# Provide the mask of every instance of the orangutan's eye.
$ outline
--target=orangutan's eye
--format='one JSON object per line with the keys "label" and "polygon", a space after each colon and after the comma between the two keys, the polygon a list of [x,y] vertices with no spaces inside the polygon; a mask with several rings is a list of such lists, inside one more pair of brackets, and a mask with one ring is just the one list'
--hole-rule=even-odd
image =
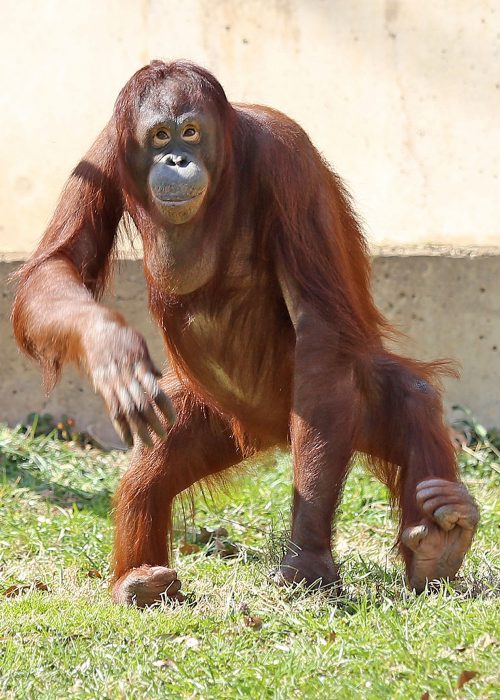
{"label": "orangutan's eye", "polygon": [[157,131],[154,135],[153,140],[153,145],[156,147],[161,147],[167,144],[170,140],[170,135],[166,129],[162,128]]}
{"label": "orangutan's eye", "polygon": [[186,127],[182,133],[182,137],[186,142],[191,143],[197,143],[200,141],[201,135],[199,131],[196,127],[192,126]]}

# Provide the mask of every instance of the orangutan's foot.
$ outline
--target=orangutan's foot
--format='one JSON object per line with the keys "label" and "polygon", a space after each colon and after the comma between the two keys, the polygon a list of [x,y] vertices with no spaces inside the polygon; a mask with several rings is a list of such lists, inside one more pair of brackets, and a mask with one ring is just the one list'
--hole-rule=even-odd
{"label": "orangutan's foot", "polygon": [[296,549],[294,546],[294,551],[289,551],[283,559],[278,570],[273,576],[273,580],[280,585],[303,584],[311,588],[330,589],[338,594],[340,587],[340,579],[338,569],[329,550],[320,553]]}
{"label": "orangutan's foot", "polygon": [[418,484],[416,494],[417,502],[425,516],[419,524],[405,529],[401,536],[401,543],[412,551],[412,556],[407,567],[408,585],[417,592],[422,592],[428,582],[438,579],[452,580],[458,571],[469,548],[479,521],[479,513],[474,501],[463,484],[439,479],[429,479]]}
{"label": "orangutan's foot", "polygon": [[181,583],[177,578],[177,571],[161,566],[144,565],[139,567],[131,569],[115,582],[112,591],[113,600],[117,603],[122,603],[144,608],[161,602],[172,601],[182,602],[185,598],[180,591]]}

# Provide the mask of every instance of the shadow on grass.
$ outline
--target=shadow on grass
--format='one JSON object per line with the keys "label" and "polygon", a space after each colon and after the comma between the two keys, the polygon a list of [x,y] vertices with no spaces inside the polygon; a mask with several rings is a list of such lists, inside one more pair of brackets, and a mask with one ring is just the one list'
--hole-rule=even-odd
{"label": "shadow on grass", "polygon": [[27,489],[37,494],[44,500],[62,508],[76,507],[80,510],[90,510],[99,517],[108,518],[111,510],[113,492],[106,488],[93,492],[61,484],[56,481],[47,479],[35,474],[27,467],[20,465],[9,465],[0,467],[0,480],[6,479],[15,483],[16,487]]}
{"label": "shadow on grass", "polygon": [[419,601],[425,602],[434,599],[446,606],[458,601],[477,600],[497,600],[500,596],[500,584],[498,571],[492,570],[475,574],[467,574],[453,582],[445,581],[431,583],[424,592],[417,594],[407,588],[402,572],[395,569],[387,570],[374,565],[366,572],[359,571],[359,577],[352,571],[344,579],[340,593],[332,593],[315,589],[309,589],[301,585],[284,589],[283,599],[288,602],[303,600],[305,605],[312,599],[335,608],[339,616],[348,617],[372,611],[382,611],[395,607],[402,609],[415,604]]}
{"label": "shadow on grass", "polygon": [[17,488],[31,491],[47,501],[62,508],[77,508],[81,510],[89,510],[101,517],[108,517],[110,512],[112,496],[118,482],[119,468],[109,458],[96,450],[88,451],[75,447],[49,436],[33,437],[18,430],[11,431],[0,426],[0,482],[12,482]]}

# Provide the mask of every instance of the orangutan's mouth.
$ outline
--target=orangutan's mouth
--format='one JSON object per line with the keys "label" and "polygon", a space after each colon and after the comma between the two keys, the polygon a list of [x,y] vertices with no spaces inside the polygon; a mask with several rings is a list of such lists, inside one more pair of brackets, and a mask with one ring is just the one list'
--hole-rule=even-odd
{"label": "orangutan's mouth", "polygon": [[206,188],[192,196],[185,198],[171,197],[166,193],[162,195],[159,193],[153,192],[154,197],[161,205],[171,207],[180,207],[188,204],[193,202],[201,197],[205,194]]}

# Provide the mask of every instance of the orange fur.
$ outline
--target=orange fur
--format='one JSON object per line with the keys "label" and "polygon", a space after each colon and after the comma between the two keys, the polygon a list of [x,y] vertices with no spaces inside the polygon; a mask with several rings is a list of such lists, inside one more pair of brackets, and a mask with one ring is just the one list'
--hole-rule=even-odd
{"label": "orange fur", "polygon": [[[178,420],[166,440],[149,451],[139,446],[116,495],[115,579],[134,566],[167,562],[173,497],[202,479],[215,477],[253,453],[292,440],[295,468],[294,528],[291,535],[302,546],[320,550],[330,546],[331,523],[354,451],[365,451],[368,465],[389,488],[401,513],[401,528],[420,519],[415,500],[415,483],[431,475],[457,481],[455,457],[444,425],[437,377],[445,367],[442,363],[422,363],[392,354],[384,344],[394,331],[372,302],[368,248],[341,179],[328,167],[299,125],[273,109],[250,105],[231,105],[213,76],[192,64],[155,62],[137,72],[119,95],[112,119],[91,150],[73,172],[37,252],[19,271],[13,321],[17,341],[24,350],[43,363],[47,376],[55,378],[64,362],[73,361],[88,369],[85,348],[97,320],[123,325],[122,317],[96,303],[108,279],[120,217],[125,213],[133,220],[143,239],[151,311],[162,329],[175,375],[164,382],[177,408]],[[207,109],[216,116],[219,159],[212,169],[211,191],[202,211],[184,231],[193,238],[193,259],[207,260],[202,270],[213,269],[207,282],[187,294],[177,291],[178,280],[164,252],[166,231],[141,187],[129,157],[142,101],[165,84],[174,81],[178,103]]]}

